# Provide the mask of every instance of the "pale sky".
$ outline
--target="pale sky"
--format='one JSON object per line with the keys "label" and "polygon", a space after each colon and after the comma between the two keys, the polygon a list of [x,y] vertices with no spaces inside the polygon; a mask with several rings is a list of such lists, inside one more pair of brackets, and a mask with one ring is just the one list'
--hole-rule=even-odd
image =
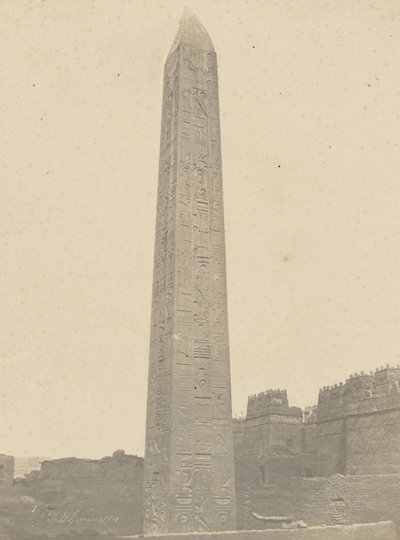
{"label": "pale sky", "polygon": [[302,407],[316,402],[319,388],[346,379],[351,373],[400,362],[399,316],[400,296],[400,72],[400,5],[398,1],[244,0],[1,0],[0,5],[1,66],[0,73],[0,205],[0,454],[99,457],[119,449],[143,455],[163,65],[185,4],[192,7],[209,32],[218,54],[226,232],[233,413],[245,412],[248,395],[270,388],[287,388],[290,403]]}

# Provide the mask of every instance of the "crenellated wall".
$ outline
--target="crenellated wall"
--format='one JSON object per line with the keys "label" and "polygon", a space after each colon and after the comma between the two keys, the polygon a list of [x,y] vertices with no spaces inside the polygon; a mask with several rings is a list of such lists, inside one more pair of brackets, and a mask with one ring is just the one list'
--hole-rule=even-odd
{"label": "crenellated wall", "polygon": [[286,390],[271,390],[249,397],[248,402],[247,413],[242,431],[243,435],[243,440],[240,447],[235,447],[235,453],[242,452],[242,459],[236,458],[236,462],[242,466],[242,470],[237,474],[242,482],[258,485],[263,485],[296,475],[300,474],[302,469],[298,456],[302,453],[302,435],[303,413],[300,408],[289,406]]}
{"label": "crenellated wall", "polygon": [[260,486],[272,483],[283,483],[291,476],[317,476],[326,477],[337,473],[347,475],[395,474],[400,472],[400,368],[387,365],[378,368],[369,374],[361,373],[351,375],[345,382],[322,388],[319,393],[318,404],[302,411],[299,407],[290,407],[286,390],[270,390],[248,397],[247,416],[237,421],[235,436],[235,460],[240,470],[236,472],[237,481],[243,484]]}
{"label": "crenellated wall", "polygon": [[400,472],[400,367],[395,368],[387,366],[378,369],[369,375],[357,374],[346,381],[346,388],[344,404],[344,412],[346,432],[346,474],[366,475],[373,474],[394,474]]}
{"label": "crenellated wall", "polygon": [[400,469],[400,367],[387,366],[378,368],[369,374],[363,372],[351,375],[345,383],[322,389],[319,394],[317,417],[316,460],[316,476],[325,476],[336,473],[347,474],[385,474],[398,473]]}
{"label": "crenellated wall", "polygon": [[248,401],[246,418],[256,418],[272,412],[286,412],[289,406],[286,390],[276,389],[270,389],[255,395],[249,396]]}
{"label": "crenellated wall", "polygon": [[400,368],[387,365],[368,374],[362,373],[351,375],[346,381],[320,390],[317,405],[303,410],[289,406],[286,390],[270,390],[249,398],[246,418],[235,420],[234,429],[235,459],[239,525],[244,528],[255,528],[254,518],[249,524],[250,509],[264,516],[293,515],[311,525],[316,524],[369,522],[378,518],[394,520],[399,528],[400,476]]}

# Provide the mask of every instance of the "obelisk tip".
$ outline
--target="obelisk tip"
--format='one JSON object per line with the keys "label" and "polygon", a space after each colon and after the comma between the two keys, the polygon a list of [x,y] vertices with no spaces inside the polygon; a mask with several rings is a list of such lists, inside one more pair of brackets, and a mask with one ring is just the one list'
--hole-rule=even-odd
{"label": "obelisk tip", "polygon": [[185,5],[179,25],[178,30],[171,48],[169,55],[182,43],[193,47],[215,53],[213,44],[209,35],[205,28],[190,8]]}

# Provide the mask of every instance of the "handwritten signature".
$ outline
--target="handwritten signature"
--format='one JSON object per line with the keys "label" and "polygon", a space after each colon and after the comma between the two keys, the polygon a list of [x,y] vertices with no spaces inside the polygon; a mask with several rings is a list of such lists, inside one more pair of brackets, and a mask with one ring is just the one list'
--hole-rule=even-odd
{"label": "handwritten signature", "polygon": [[99,515],[93,510],[86,512],[80,509],[73,511],[51,510],[41,505],[35,505],[31,511],[37,519],[44,520],[48,523],[62,524],[69,523],[94,523],[99,524],[116,523],[120,520],[119,516],[111,515]]}

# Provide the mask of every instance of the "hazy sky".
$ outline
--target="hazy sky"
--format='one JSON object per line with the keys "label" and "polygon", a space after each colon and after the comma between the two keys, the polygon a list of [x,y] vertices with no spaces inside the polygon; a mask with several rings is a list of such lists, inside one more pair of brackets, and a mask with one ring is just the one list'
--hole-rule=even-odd
{"label": "hazy sky", "polygon": [[185,4],[191,6],[208,30],[218,53],[225,208],[233,408],[236,415],[245,410],[248,395],[269,388],[286,388],[292,405],[304,406],[316,402],[319,387],[344,380],[350,373],[400,361],[399,324],[400,288],[400,72],[400,5],[398,1],[250,0],[142,0],[1,0],[0,152],[0,454],[99,457],[123,447],[128,453],[143,453],[163,65]]}

